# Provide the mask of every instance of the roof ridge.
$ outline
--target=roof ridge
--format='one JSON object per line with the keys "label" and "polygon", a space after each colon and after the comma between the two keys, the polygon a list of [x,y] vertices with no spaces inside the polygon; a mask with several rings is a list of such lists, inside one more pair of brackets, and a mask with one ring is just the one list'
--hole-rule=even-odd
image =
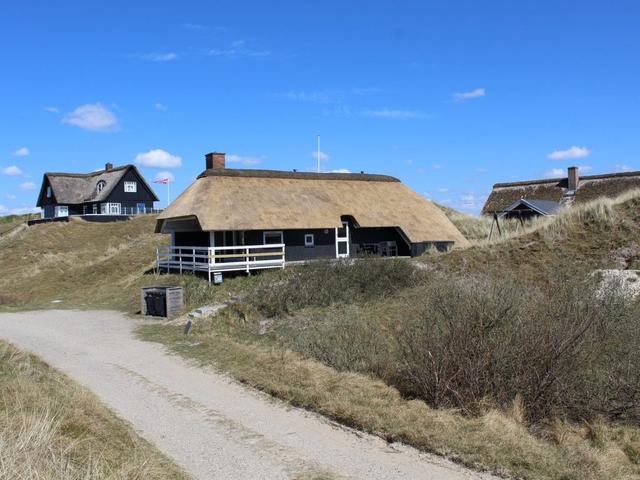
{"label": "roof ridge", "polygon": [[[567,177],[559,177],[561,178],[540,179],[524,181],[511,182],[497,183],[493,185],[493,188],[507,187],[512,186],[523,186],[541,184],[545,184],[558,183],[567,180]],[[622,178],[627,177],[640,176],[640,171],[632,171],[630,172],[624,172],[590,175],[580,175],[578,180],[592,180],[612,178]]]}
{"label": "roof ridge", "polygon": [[365,181],[392,182],[401,182],[398,178],[386,175],[378,174],[355,173],[323,172],[304,172],[260,169],[226,169],[208,169],[199,174],[197,178],[212,177],[218,176],[244,178],[274,178],[308,180],[342,180]]}
{"label": "roof ridge", "polygon": [[85,178],[90,177],[110,172],[118,171],[129,168],[134,167],[134,164],[121,165],[123,166],[113,167],[112,169],[108,170],[103,169],[92,172],[86,173],[81,173],[59,172],[45,172],[45,175],[50,176],[63,176]]}

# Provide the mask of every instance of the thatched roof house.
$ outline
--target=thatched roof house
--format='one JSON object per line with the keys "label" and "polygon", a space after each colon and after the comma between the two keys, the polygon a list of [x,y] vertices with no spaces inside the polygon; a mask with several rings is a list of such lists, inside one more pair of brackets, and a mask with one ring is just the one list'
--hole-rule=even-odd
{"label": "thatched roof house", "polygon": [[567,177],[507,183],[499,183],[495,184],[482,210],[482,214],[492,215],[499,214],[508,210],[510,206],[514,205],[521,199],[533,201],[540,200],[551,202],[555,202],[561,206],[584,203],[602,197],[615,197],[631,189],[640,188],[640,172],[627,172],[611,174],[580,176],[578,167],[569,167]]}
{"label": "thatched roof house", "polygon": [[159,199],[134,165],[126,165],[114,168],[111,163],[106,163],[105,169],[89,173],[58,173],[48,172],[44,174],[40,191],[37,202],[37,206],[43,208],[43,218],[62,217],[73,215],[109,215],[113,216],[136,213],[153,209],[153,203]]}
{"label": "thatched roof house", "polygon": [[468,242],[440,209],[393,177],[373,174],[309,173],[225,168],[225,155],[220,153],[206,155],[207,168],[158,218],[156,232],[172,233],[173,245],[223,246],[268,244],[272,241],[286,245],[287,260],[300,260],[324,257],[348,256],[363,252],[400,255],[418,255],[430,247],[448,249],[454,245],[466,246]]}

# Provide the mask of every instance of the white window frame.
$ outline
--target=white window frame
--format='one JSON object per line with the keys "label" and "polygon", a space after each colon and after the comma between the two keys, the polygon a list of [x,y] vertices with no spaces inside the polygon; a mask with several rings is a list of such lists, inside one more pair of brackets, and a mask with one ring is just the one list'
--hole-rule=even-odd
{"label": "white window frame", "polygon": [[104,211],[102,213],[109,215],[120,215],[121,213],[121,204],[119,203],[104,203],[106,204],[101,204],[105,206],[105,207]]}
{"label": "white window frame", "polygon": [[64,205],[54,206],[54,216],[57,217],[68,217],[69,213],[68,206]]}
{"label": "white window frame", "polygon": [[102,180],[99,180],[96,185],[96,189],[97,193],[99,193],[103,190],[106,185],[106,181]]}
{"label": "white window frame", "polygon": [[124,184],[124,192],[127,193],[136,193],[137,191],[137,182],[133,181],[125,181]]}
{"label": "white window frame", "polygon": [[276,243],[279,244],[284,244],[283,237],[283,231],[264,231],[263,234],[263,245],[267,245],[267,244],[266,240],[267,236],[272,236],[279,235],[279,242]]}
{"label": "white window frame", "polygon": [[304,236],[304,246],[307,247],[315,247],[315,237],[313,233],[305,233]]}
{"label": "white window frame", "polygon": [[51,198],[52,196],[52,190],[51,186],[47,186],[46,192],[46,196],[47,198]]}

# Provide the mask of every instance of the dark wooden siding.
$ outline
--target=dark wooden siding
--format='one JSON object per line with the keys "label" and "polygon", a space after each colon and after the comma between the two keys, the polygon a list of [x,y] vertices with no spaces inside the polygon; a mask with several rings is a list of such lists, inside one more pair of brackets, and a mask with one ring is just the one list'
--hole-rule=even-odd
{"label": "dark wooden siding", "polygon": [[[99,203],[120,203],[123,208],[125,207],[128,209],[136,208],[138,203],[144,203],[146,208],[149,209],[153,208],[154,199],[152,195],[147,189],[143,181],[133,170],[127,171],[109,194],[107,198]],[[135,193],[125,192],[124,189],[124,182],[136,182],[137,186]]]}

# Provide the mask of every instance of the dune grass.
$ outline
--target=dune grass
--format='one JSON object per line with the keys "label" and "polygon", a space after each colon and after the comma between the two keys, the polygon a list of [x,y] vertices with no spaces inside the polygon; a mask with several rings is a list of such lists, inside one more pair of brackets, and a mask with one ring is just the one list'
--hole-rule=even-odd
{"label": "dune grass", "polygon": [[173,325],[146,325],[138,332],[142,339],[162,343],[174,352],[194,361],[229,373],[238,380],[298,406],[320,413],[349,426],[377,435],[389,441],[400,441],[449,458],[478,470],[488,470],[507,476],[537,479],[585,480],[590,479],[626,479],[639,478],[640,432],[634,427],[614,426],[600,421],[578,424],[557,421],[548,426],[545,439],[533,434],[523,420],[517,402],[510,409],[497,409],[489,406],[477,416],[463,416],[457,410],[431,408],[422,401],[403,398],[396,389],[371,376],[347,371],[340,371],[287,349],[272,340],[258,341],[230,324],[222,316],[196,324],[188,338],[183,337],[180,327]]}
{"label": "dune grass", "polygon": [[188,478],[181,470],[140,437],[123,421],[99,402],[95,396],[37,358],[0,341],[0,478],[10,480],[44,479],[51,480],[103,480],[184,479]]}

